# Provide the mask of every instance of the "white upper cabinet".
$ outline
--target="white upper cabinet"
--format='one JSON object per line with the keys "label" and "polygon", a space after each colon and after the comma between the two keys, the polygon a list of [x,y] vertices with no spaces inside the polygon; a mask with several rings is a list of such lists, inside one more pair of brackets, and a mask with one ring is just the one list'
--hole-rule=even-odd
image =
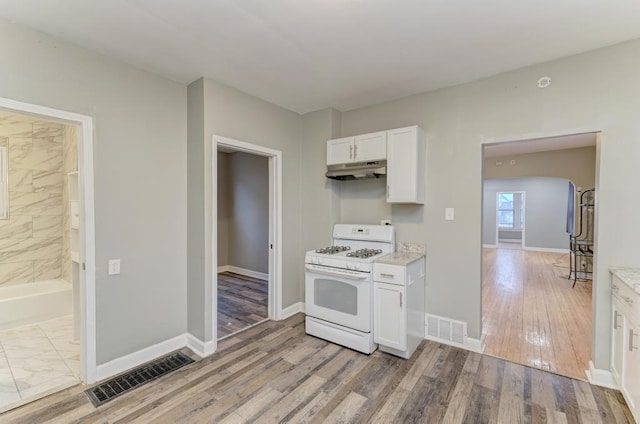
{"label": "white upper cabinet", "polygon": [[327,141],[327,165],[332,165],[359,162],[364,162],[382,160],[386,159],[387,149],[387,131],[336,139]]}
{"label": "white upper cabinet", "polygon": [[404,203],[425,204],[425,178],[426,144],[424,132],[419,126],[413,126],[387,131],[387,203]]}
{"label": "white upper cabinet", "polygon": [[332,165],[353,162],[353,154],[355,137],[346,137],[327,141],[327,165]]}

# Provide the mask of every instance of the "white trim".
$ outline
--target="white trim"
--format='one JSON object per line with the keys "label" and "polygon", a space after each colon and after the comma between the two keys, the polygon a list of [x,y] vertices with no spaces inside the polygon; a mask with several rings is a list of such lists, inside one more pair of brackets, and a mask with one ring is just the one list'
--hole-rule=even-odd
{"label": "white trim", "polygon": [[497,244],[483,244],[482,247],[485,248],[497,248]]}
{"label": "white trim", "polygon": [[202,358],[210,355],[215,352],[215,344],[213,340],[208,342],[204,342],[191,334],[187,332],[186,337],[186,346],[199,356]]}
{"label": "white trim", "polygon": [[116,375],[162,356],[186,346],[187,339],[185,333],[175,337],[112,360],[97,367],[97,380],[99,381]]}
{"label": "white trim", "polygon": [[595,368],[594,364],[590,359],[589,364],[589,370],[585,371],[587,377],[590,384],[615,389],[619,389],[619,388],[614,379],[612,373],[608,370]]}
{"label": "white trim", "polygon": [[[268,288],[268,319],[282,320],[282,197],[282,170],[283,164],[281,151],[276,150],[253,144],[216,135],[212,135],[212,142],[211,172],[212,190],[211,253],[212,269],[218,269],[217,258],[217,154],[219,146],[231,150],[269,157],[269,243],[274,247],[269,250]],[[209,283],[212,285],[211,329],[213,342],[217,347],[217,275],[214,275]]]}
{"label": "white trim", "polygon": [[238,274],[249,277],[261,279],[268,280],[269,274],[256,271],[246,269],[230,265],[226,265],[217,267],[218,273],[225,272],[230,272]]}
{"label": "white trim", "polygon": [[449,340],[428,336],[425,331],[425,339],[440,343],[445,344],[463,349],[481,354],[484,353],[485,346],[484,342],[479,339],[472,338],[467,336],[465,339],[465,344],[461,344],[453,342]]}
{"label": "white trim", "polygon": [[81,326],[81,380],[87,384],[95,383],[97,376],[96,315],[96,305],[95,238],[94,193],[93,154],[93,117],[22,102],[4,98],[0,98],[0,108],[56,120],[79,126],[78,143],[79,196],[81,209],[80,236],[80,271],[84,263],[84,272],[80,272]]}
{"label": "white trim", "polygon": [[304,313],[305,311],[305,306],[304,302],[298,302],[285,308],[281,311],[281,319],[286,319],[296,314],[297,313]]}
{"label": "white trim", "polygon": [[532,247],[526,246],[525,245],[524,250],[531,251],[545,252],[556,253],[560,253],[564,254],[569,253],[569,249],[552,248]]}

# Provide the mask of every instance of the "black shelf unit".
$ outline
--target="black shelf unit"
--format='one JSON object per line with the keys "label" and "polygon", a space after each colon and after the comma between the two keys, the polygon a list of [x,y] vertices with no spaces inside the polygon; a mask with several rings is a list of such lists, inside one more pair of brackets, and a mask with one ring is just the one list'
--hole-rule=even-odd
{"label": "black shelf unit", "polygon": [[594,247],[593,238],[593,233],[595,197],[595,189],[589,189],[581,193],[577,210],[578,218],[578,232],[574,235],[570,235],[570,272],[567,279],[573,279],[573,288],[578,280],[585,281],[592,280],[593,262]]}

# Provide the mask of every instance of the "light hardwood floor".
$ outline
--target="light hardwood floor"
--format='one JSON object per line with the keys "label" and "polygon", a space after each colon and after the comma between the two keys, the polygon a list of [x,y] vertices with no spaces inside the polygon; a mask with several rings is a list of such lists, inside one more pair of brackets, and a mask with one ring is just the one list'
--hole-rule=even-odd
{"label": "light hardwood floor", "polygon": [[267,318],[268,296],[268,284],[266,280],[249,277],[229,272],[218,273],[218,338],[222,338],[255,324]]}
{"label": "light hardwood floor", "polygon": [[95,409],[78,386],[53,395],[0,416],[0,422],[30,423],[272,423],[281,422],[304,423],[369,422],[384,423],[599,423],[632,423],[630,412],[619,392],[502,360],[425,340],[410,360],[405,360],[376,351],[368,356],[304,334],[304,315],[299,314],[280,322],[268,321],[222,341],[218,352]]}
{"label": "light hardwood floor", "polygon": [[585,380],[591,353],[592,329],[592,306],[591,282],[579,282],[572,288],[573,281],[566,278],[568,271],[568,256],[561,254],[497,248],[483,250],[483,333],[486,346],[485,353],[526,365]]}

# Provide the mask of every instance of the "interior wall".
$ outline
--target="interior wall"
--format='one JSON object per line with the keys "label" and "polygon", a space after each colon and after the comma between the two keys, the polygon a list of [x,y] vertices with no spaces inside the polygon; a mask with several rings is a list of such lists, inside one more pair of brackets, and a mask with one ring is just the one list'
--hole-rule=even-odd
{"label": "interior wall", "polygon": [[284,226],[282,252],[282,306],[286,307],[302,299],[302,283],[300,279],[302,257],[300,248],[301,228],[301,163],[302,119],[299,115],[232,88],[208,79],[200,79],[190,84],[188,89],[190,110],[188,160],[187,171],[189,175],[188,214],[189,218],[188,231],[188,292],[189,332],[205,342],[212,341],[212,321],[209,315],[212,310],[212,255],[218,254],[212,251],[212,197],[215,193],[211,183],[212,167],[212,136],[218,135],[281,151],[283,168],[282,183],[282,220]]}
{"label": "interior wall", "polygon": [[228,230],[228,260],[226,264],[252,271],[268,274],[269,244],[269,165],[267,157],[239,152],[234,152],[229,155],[228,178],[229,225]]}
{"label": "interior wall", "polygon": [[[516,155],[487,158],[483,159],[483,179],[494,179],[524,177],[550,177],[567,178],[583,189],[593,188],[595,184],[596,149],[595,145],[587,147],[540,152]],[[498,167],[495,162],[503,162]],[[510,165],[511,160],[515,161],[514,165]],[[596,138],[594,133],[594,144]]]}
{"label": "interior wall", "polygon": [[[636,71],[640,66],[640,40],[614,46],[517,70],[466,84],[346,112],[342,116],[342,137],[418,124],[425,129],[427,138],[427,172],[426,179],[427,201],[425,206],[391,206],[391,217],[396,227],[398,240],[419,238],[428,245],[426,307],[428,312],[466,321],[470,338],[479,338],[481,334],[481,286],[482,144],[602,130],[599,152],[598,208],[596,216],[599,226],[595,264],[594,299],[594,363],[597,368],[609,368],[610,312],[609,266],[637,266],[639,253],[635,235],[640,236],[640,222],[633,214],[640,206],[640,197],[628,188],[628,182],[639,179],[636,158],[640,156],[640,74]],[[354,217],[358,208],[364,210],[372,201],[368,199],[359,201],[352,192],[342,209]],[[553,84],[544,90],[536,87],[536,80],[545,75],[553,77]],[[455,207],[455,221],[444,221],[445,207]],[[379,196],[376,204],[384,211],[384,199]]]}
{"label": "interior wall", "polygon": [[[0,19],[0,49],[3,58],[0,67],[0,97],[87,115],[93,117],[96,260],[96,323],[97,363],[101,364],[183,334],[186,329],[186,175],[186,88],[182,85],[143,71],[121,62]],[[122,262],[121,275],[107,276],[108,259],[119,258]]]}
{"label": "interior wall", "polygon": [[496,196],[498,192],[525,191],[525,231],[524,236],[526,248],[559,249],[568,250],[568,236],[565,231],[566,225],[568,179],[561,178],[533,177],[525,178],[484,180],[483,211],[483,245],[496,245]]}
{"label": "interior wall", "polygon": [[8,195],[9,215],[7,220],[0,220],[0,284],[19,284],[60,278],[63,274],[63,225],[64,207],[63,124],[45,121],[24,115],[4,113],[0,115],[0,144],[8,148]]}
{"label": "interior wall", "polygon": [[229,164],[230,156],[228,153],[217,151],[217,178],[217,249],[217,259],[218,267],[230,264],[229,259],[229,242],[230,200],[230,188],[231,182],[229,178]]}

